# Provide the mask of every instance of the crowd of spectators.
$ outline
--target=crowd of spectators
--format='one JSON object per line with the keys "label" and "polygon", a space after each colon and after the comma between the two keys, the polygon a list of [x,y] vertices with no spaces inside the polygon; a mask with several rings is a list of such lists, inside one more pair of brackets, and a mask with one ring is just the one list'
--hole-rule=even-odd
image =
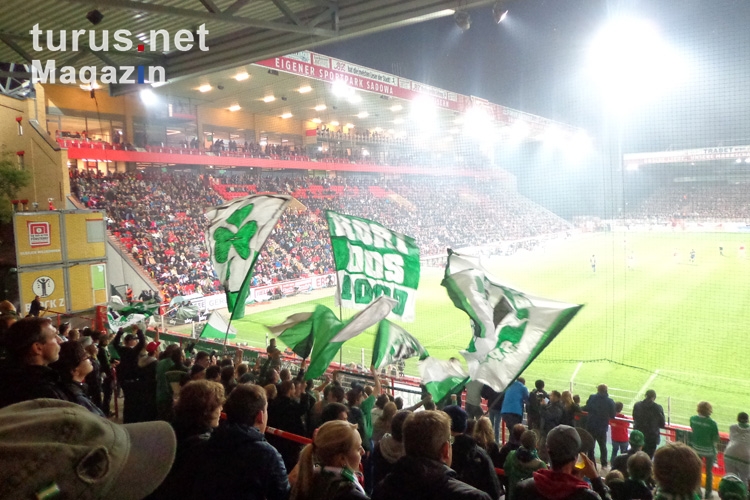
{"label": "crowd of spectators", "polygon": [[[32,317],[3,323],[0,335],[0,441],[0,493],[6,498],[42,497],[48,487],[67,499],[83,489],[95,497],[169,499],[202,498],[385,500],[441,499],[580,500],[690,499],[713,498],[712,472],[720,439],[710,403],[702,401],[690,421],[690,445],[670,442],[651,450],[644,437],[664,427],[664,413],[651,389],[636,407],[632,431],[602,384],[581,408],[574,402],[578,397],[547,389],[540,379],[530,392],[521,377],[502,393],[467,391],[465,404],[457,393],[436,403],[428,396],[411,408],[402,408],[400,400],[384,392],[376,370],[370,371],[371,386],[356,382],[344,387],[336,372],[319,386],[304,381],[304,366],[294,378],[289,369],[278,369],[278,350],[273,343],[251,368],[239,352],[220,359],[214,353],[161,344],[157,330],[149,343],[140,329],[127,334],[120,329],[108,347],[109,334],[87,330],[56,329],[47,318]],[[725,451],[726,476],[719,482],[718,495],[723,500],[747,500],[750,425],[746,413],[740,413]],[[106,379],[100,360],[116,368],[125,403],[122,428],[107,420],[111,408],[102,402],[101,383]],[[510,440],[501,444],[489,418],[479,410],[486,395],[491,417],[498,415],[510,429]],[[594,448],[601,432],[609,427],[618,452],[608,456],[605,443],[599,442],[601,467],[596,466]],[[149,453],[160,460],[159,467],[134,464],[128,453]],[[41,452],[45,458],[19,476],[16,459],[36,460]],[[297,436],[296,441],[265,434],[268,426]],[[115,475],[105,484],[95,480],[105,474]],[[520,420],[526,412],[528,427]],[[705,488],[701,489],[704,462]],[[306,435],[310,444],[299,444]],[[137,469],[142,476],[130,476]]]}
{"label": "crowd of spectators", "polygon": [[219,193],[225,196],[267,192],[292,194],[306,207],[288,210],[278,222],[256,264],[252,285],[266,285],[333,272],[333,261],[324,210],[331,210],[374,220],[416,239],[423,255],[443,254],[446,248],[457,248],[538,236],[569,228],[568,223],[514,192],[502,190],[493,193],[485,179],[460,180],[444,177],[425,179],[407,178],[393,179],[367,175],[329,178],[294,174],[264,175],[246,172],[213,177],[187,173],[167,173],[151,170],[105,176],[72,170],[71,190],[87,207],[107,210],[109,230],[159,286],[163,299],[193,293],[210,294],[222,290],[212,267],[204,240],[206,221],[202,214],[207,208],[224,202]]}
{"label": "crowd of spectators", "polygon": [[641,218],[655,218],[660,219],[677,218],[735,220],[745,220],[750,218],[750,191],[745,184],[729,184],[713,185],[708,184],[699,186],[668,186],[658,189],[636,207],[629,216]]}

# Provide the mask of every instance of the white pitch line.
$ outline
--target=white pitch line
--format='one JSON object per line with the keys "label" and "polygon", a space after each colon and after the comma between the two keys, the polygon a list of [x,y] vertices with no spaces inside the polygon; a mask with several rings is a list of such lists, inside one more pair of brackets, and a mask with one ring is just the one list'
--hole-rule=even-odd
{"label": "white pitch line", "polygon": [[630,404],[631,408],[637,401],[639,401],[642,396],[658,375],[660,370],[656,369],[644,384],[636,393],[633,399]]}
{"label": "white pitch line", "polygon": [[569,381],[571,385],[574,383],[575,378],[577,375],[583,364],[583,362],[579,362],[572,375],[571,376],[570,381]]}

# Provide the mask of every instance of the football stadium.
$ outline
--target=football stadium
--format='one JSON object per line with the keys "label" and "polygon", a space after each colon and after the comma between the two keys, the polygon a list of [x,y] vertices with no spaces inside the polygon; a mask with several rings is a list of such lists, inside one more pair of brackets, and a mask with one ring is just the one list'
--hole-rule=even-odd
{"label": "football stadium", "polygon": [[[540,456],[553,457],[544,440],[557,424],[546,405],[563,403],[583,433],[576,446],[609,473],[606,448],[645,428],[635,404],[655,399],[665,416],[643,449],[652,457],[670,441],[686,442],[704,462],[702,484],[707,499],[721,477],[735,474],[748,486],[738,437],[747,427],[750,381],[744,374],[742,332],[750,319],[750,170],[750,65],[746,64],[750,3],[725,0],[701,2],[441,0],[244,1],[240,0],[83,1],[11,0],[0,15],[0,177],[2,184],[0,275],[0,448],[8,410],[40,398],[67,400],[118,423],[169,421],[177,433],[177,456],[189,425],[179,418],[198,379],[222,385],[215,412],[224,406],[220,424],[204,427],[207,450],[239,418],[278,450],[284,471],[280,497],[315,498],[285,474],[308,459],[300,446],[317,440],[312,422],[332,403],[332,388],[344,387],[349,420],[357,425],[365,452],[375,451],[380,414],[357,399],[363,389],[406,406],[462,406],[478,428],[486,415],[499,446],[508,441],[515,417],[537,433]],[[135,497],[165,498],[188,483],[194,492],[231,492],[232,476],[219,486],[194,480],[197,470],[170,464]],[[268,400],[267,422],[237,416],[233,396]],[[369,454],[355,465],[363,471],[361,494],[378,498],[378,473]],[[602,431],[596,429],[597,394],[613,404]],[[701,424],[721,432],[701,447]],[[526,393],[519,414],[508,402],[519,390]],[[56,330],[46,345],[45,328]]]}

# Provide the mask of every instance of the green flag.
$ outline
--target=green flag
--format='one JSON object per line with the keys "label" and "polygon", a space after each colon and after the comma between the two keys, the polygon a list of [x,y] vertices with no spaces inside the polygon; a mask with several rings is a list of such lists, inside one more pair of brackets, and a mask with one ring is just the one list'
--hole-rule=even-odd
{"label": "green flag", "polygon": [[253,267],[262,247],[291,198],[287,195],[252,195],[236,199],[223,205],[211,209],[204,214],[210,224],[206,238],[214,268],[227,293],[227,305],[232,319],[244,318],[246,301],[249,291],[249,286]]}
{"label": "green flag", "polygon": [[209,338],[220,339],[222,340],[226,338],[233,339],[236,337],[236,331],[234,328],[230,328],[227,322],[218,311],[213,311],[210,315],[199,336],[199,338]]}
{"label": "green flag", "polygon": [[426,349],[409,333],[399,326],[387,320],[384,320],[379,323],[378,330],[373,349],[372,364],[377,371],[387,365],[392,364],[399,360],[404,360],[418,355],[422,360],[429,355]]}
{"label": "green flag", "polygon": [[422,383],[433,398],[434,402],[439,402],[446,396],[454,392],[469,381],[469,376],[455,357],[448,360],[442,360],[432,357],[428,357],[418,363]]}
{"label": "green flag", "polygon": [[155,302],[138,302],[126,305],[119,301],[112,300],[108,303],[107,324],[110,330],[115,332],[121,328],[125,328],[137,324],[141,324],[141,328],[145,330],[146,324],[146,320],[153,315],[160,305]]}
{"label": "green flag", "polygon": [[449,254],[443,284],[456,307],[466,312],[472,320],[473,336],[467,349],[461,352],[467,362],[471,379],[488,385],[499,392],[505,389],[550,343],[581,309],[582,305],[570,304],[534,296],[506,286],[490,276],[480,263],[479,258],[460,255],[449,250]]}
{"label": "green flag", "polygon": [[296,354],[304,359],[308,358],[312,350],[314,338],[312,332],[313,321],[312,320],[312,313],[298,313],[290,316],[281,324],[272,326],[266,326],[268,330],[292,350]]}
{"label": "green flag", "polygon": [[339,285],[336,297],[336,303],[345,307],[355,309],[364,309],[380,296],[385,295],[398,301],[392,312],[404,321],[413,321],[417,290],[420,274],[419,250],[413,238],[393,231],[373,221],[329,211],[326,214],[328,222],[332,247]]}
{"label": "green flag", "polygon": [[332,339],[345,327],[345,323],[339,320],[331,309],[318,304],[312,316],[314,341],[310,360],[310,364],[305,375],[306,380],[314,379],[323,375],[335,357],[344,342],[333,342]]}

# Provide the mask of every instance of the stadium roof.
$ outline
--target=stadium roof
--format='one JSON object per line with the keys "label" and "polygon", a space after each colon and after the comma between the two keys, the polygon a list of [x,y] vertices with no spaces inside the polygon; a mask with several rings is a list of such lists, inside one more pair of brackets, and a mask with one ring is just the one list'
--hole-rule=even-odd
{"label": "stadium roof", "polygon": [[[273,0],[267,1],[235,0],[158,0],[146,1],[124,0],[4,0],[0,27],[0,62],[30,64],[32,60],[57,60],[58,65],[108,65],[112,66],[158,64],[164,67],[170,81],[209,73],[300,50],[452,14],[457,2],[453,0]],[[72,39],[72,30],[90,30],[96,33],[95,43],[100,45],[104,29],[113,37],[116,30],[129,30],[134,47],[126,52],[92,50],[86,38],[78,52],[35,51],[31,31],[36,24],[42,30],[55,30],[56,38],[63,29]],[[208,51],[137,52],[137,45],[147,40],[151,30],[165,30],[173,36],[181,28],[195,32],[203,23],[209,32],[207,39]],[[469,8],[491,4],[493,0],[463,0],[460,7]],[[104,17],[95,25],[87,19],[87,13],[96,8]],[[131,91],[133,86],[110,88],[115,93]]]}

